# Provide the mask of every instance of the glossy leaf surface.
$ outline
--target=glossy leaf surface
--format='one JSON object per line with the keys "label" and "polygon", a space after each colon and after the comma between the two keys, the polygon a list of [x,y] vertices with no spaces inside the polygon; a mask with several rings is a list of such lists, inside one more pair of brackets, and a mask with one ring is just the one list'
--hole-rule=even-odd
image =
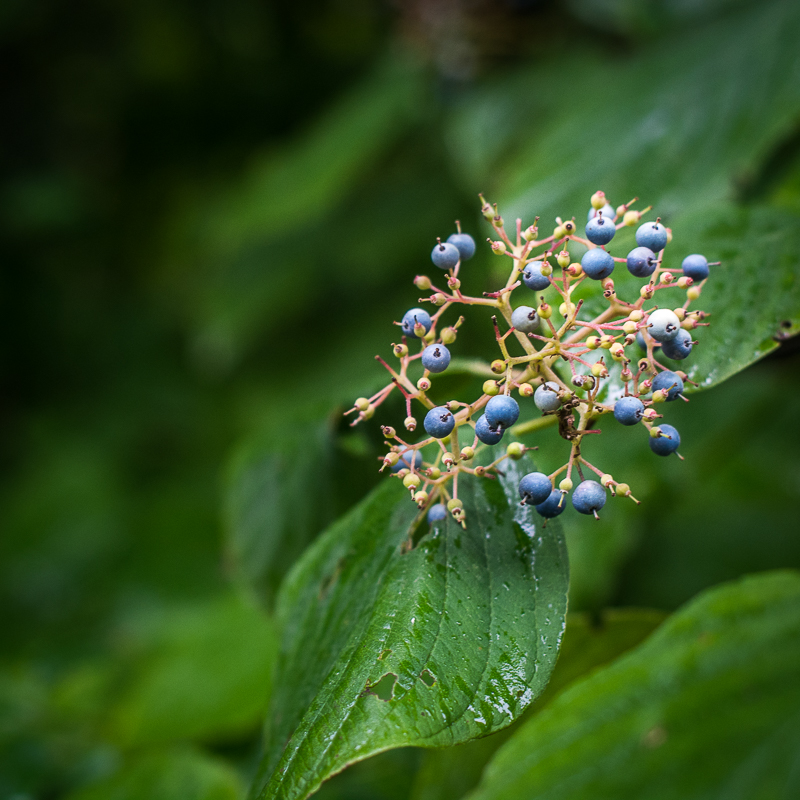
{"label": "glossy leaf surface", "polygon": [[[478,737],[507,726],[541,693],[553,668],[564,626],[567,585],[567,563],[560,526],[551,522],[544,530],[534,510],[519,505],[515,484],[532,467],[527,458],[519,462],[503,462],[504,478],[496,481],[461,478],[460,495],[467,514],[466,531],[449,519],[435,530],[415,526],[417,512],[398,480],[387,479],[360,504],[316,541],[288,578],[279,597],[279,616],[286,630],[270,708],[267,750],[254,792],[256,798],[305,798],[326,778],[353,762],[383,750],[404,745],[443,746]],[[411,535],[418,543],[408,551]]]}
{"label": "glossy leaf surface", "polygon": [[770,798],[798,796],[800,777],[796,768],[800,741],[800,575],[793,571],[754,576],[707,591],[674,615],[643,644],[609,666],[570,687],[547,708],[518,731],[488,766],[482,784],[469,800],[557,800],[590,797],[596,800],[725,798]]}

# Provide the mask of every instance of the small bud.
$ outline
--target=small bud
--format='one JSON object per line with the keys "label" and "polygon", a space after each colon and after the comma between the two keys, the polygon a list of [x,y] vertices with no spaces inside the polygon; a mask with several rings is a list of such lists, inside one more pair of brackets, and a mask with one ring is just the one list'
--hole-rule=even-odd
{"label": "small bud", "polygon": [[603,208],[606,203],[606,197],[603,191],[598,190],[592,195],[591,200],[591,205],[593,209],[598,210]]}
{"label": "small bud", "polygon": [[392,439],[396,437],[396,430],[391,426],[382,426],[381,430],[383,435],[387,439]]}
{"label": "small bud", "polygon": [[523,457],[525,451],[525,447],[519,442],[513,442],[508,445],[506,452],[509,458],[514,460],[518,460]]}
{"label": "small bud", "polygon": [[641,321],[644,315],[643,311],[639,309],[633,309],[630,313],[628,318],[632,321],[637,322]]}
{"label": "small bud", "polygon": [[611,474],[606,473],[601,476],[600,482],[603,487],[607,488],[614,482]]}
{"label": "small bud", "polygon": [[393,344],[393,352],[396,357],[402,358],[408,355],[408,346],[402,343],[397,344]]}
{"label": "small bud", "polygon": [[571,262],[571,258],[569,252],[565,249],[558,253],[557,258],[557,262],[559,266],[563,269],[569,266]]}
{"label": "small bud", "polygon": [[362,412],[366,411],[369,407],[370,404],[368,399],[363,397],[358,397],[355,402],[354,405],[356,409]]}
{"label": "small bud", "polygon": [[507,249],[505,243],[502,241],[493,241],[489,240],[492,249],[494,253],[500,255],[505,254]]}
{"label": "small bud", "polygon": [[423,376],[418,380],[416,385],[419,390],[424,392],[429,390],[431,387],[431,382],[429,378]]}
{"label": "small bud", "polygon": [[449,500],[447,504],[447,508],[451,513],[458,509],[458,510],[463,509],[463,503],[460,499],[454,498]]}
{"label": "small bud", "polygon": [[454,327],[450,326],[443,329],[441,333],[441,339],[443,344],[448,345],[452,344],[456,339],[457,335],[457,331]]}
{"label": "small bud", "polygon": [[541,319],[549,319],[552,315],[552,307],[543,300],[537,309],[537,313]]}
{"label": "small bud", "polygon": [[[440,306],[444,305],[447,301],[446,297],[442,294],[437,292],[430,296],[430,302],[436,306]],[[415,326],[415,333],[416,331],[416,324]]]}
{"label": "small bud", "polygon": [[633,226],[639,223],[641,216],[641,212],[633,210],[630,210],[624,213],[623,222],[625,226]]}
{"label": "small bud", "polygon": [[701,290],[699,286],[692,286],[687,289],[686,296],[691,301],[698,300],[701,294]]}
{"label": "small bud", "polygon": [[413,416],[409,416],[405,418],[404,423],[405,429],[412,433],[416,428],[417,422],[416,424],[416,420]]}
{"label": "small bud", "polygon": [[416,489],[420,485],[421,481],[420,477],[414,473],[408,473],[403,479],[403,485],[408,489]]}
{"label": "small bud", "polygon": [[498,359],[491,362],[490,368],[492,372],[498,375],[505,373],[506,369],[506,365],[505,361]]}
{"label": "small bud", "polygon": [[425,275],[417,275],[414,280],[414,284],[418,289],[422,291],[426,291],[430,289],[432,284],[429,277]]}
{"label": "small bud", "polygon": [[573,487],[573,481],[569,478],[563,478],[559,484],[559,489],[563,492],[567,492],[571,491]]}
{"label": "small bud", "polygon": [[484,394],[491,396],[495,396],[499,394],[499,387],[496,381],[492,380],[488,380],[483,383],[482,387]]}
{"label": "small bud", "polygon": [[600,337],[594,335],[590,336],[586,339],[586,346],[591,350],[596,350],[600,345]]}
{"label": "small bud", "polygon": [[525,397],[529,397],[533,396],[535,390],[530,383],[522,383],[519,387],[519,392],[521,396]]}
{"label": "small bud", "polygon": [[465,446],[461,451],[460,455],[463,460],[469,461],[474,457],[475,453],[474,449],[470,446]]}
{"label": "small bud", "polygon": [[413,499],[416,504],[422,509],[428,501],[429,497],[428,493],[424,491],[418,491],[413,495]]}

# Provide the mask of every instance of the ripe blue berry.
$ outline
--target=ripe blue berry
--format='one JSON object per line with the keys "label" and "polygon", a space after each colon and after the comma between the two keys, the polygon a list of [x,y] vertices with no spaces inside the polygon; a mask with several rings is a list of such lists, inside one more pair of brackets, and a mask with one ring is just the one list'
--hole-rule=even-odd
{"label": "ripe blue berry", "polygon": [[446,370],[449,365],[451,359],[451,355],[447,347],[442,344],[431,344],[425,348],[422,354],[421,359],[423,367],[433,373],[440,373]]}
{"label": "ripe blue berry", "polygon": [[615,263],[612,256],[605,251],[599,248],[595,248],[587,251],[582,258],[581,265],[584,272],[591,278],[597,280],[603,279],[611,275],[614,269]]}
{"label": "ripe blue berry", "polygon": [[462,261],[467,260],[473,257],[476,251],[476,243],[471,235],[464,233],[454,233],[448,237],[447,242],[454,245],[458,250]]}
{"label": "ripe blue berry", "polygon": [[691,352],[693,345],[692,339],[688,331],[684,329],[680,329],[674,339],[663,342],[663,354],[669,358],[675,360],[681,360],[686,358]]}
{"label": "ripe blue berry", "polygon": [[446,519],[448,515],[445,505],[441,503],[438,503],[431,506],[428,512],[427,517],[428,523],[432,525],[437,522],[440,522]]}
{"label": "ripe blue berry", "polygon": [[638,247],[631,250],[627,257],[627,267],[631,274],[639,278],[649,277],[655,271],[657,264],[657,259],[654,252],[650,249],[646,247]]}
{"label": "ripe blue berry", "polygon": [[511,397],[506,395],[498,395],[491,398],[488,402],[485,408],[485,417],[490,428],[495,429],[506,429],[513,425],[517,420],[520,412],[518,402]]}
{"label": "ripe blue berry", "polygon": [[460,253],[458,248],[453,244],[448,242],[444,243],[437,243],[434,247],[431,253],[431,259],[434,265],[444,270],[448,270],[454,268],[458,263],[460,259]]}
{"label": "ripe blue berry", "polygon": [[553,488],[548,498],[543,502],[535,506],[536,510],[542,517],[549,518],[553,518],[561,514],[564,510],[566,506],[566,500],[562,501],[562,493],[558,488]]}
{"label": "ripe blue berry", "polygon": [[413,338],[417,338],[414,332],[414,326],[416,322],[424,326],[426,332],[430,330],[432,323],[431,317],[426,310],[419,308],[412,308],[404,314],[401,323],[401,329],[405,335]]}
{"label": "ripe blue berry", "polygon": [[526,306],[518,306],[512,313],[511,322],[514,328],[521,332],[526,333],[534,332],[537,328],[539,323],[539,318],[534,308]]}
{"label": "ripe blue berry", "polygon": [[660,390],[666,392],[666,401],[673,401],[683,392],[684,386],[683,381],[679,375],[669,370],[665,370],[657,375],[653,380],[652,385],[653,392]]}
{"label": "ripe blue berry", "polygon": [[595,217],[588,221],[585,229],[586,237],[591,242],[596,245],[606,245],[612,240],[616,232],[615,225],[611,217],[602,214]]}
{"label": "ripe blue berry", "polygon": [[710,271],[708,261],[703,255],[697,254],[693,254],[686,257],[682,263],[682,270],[684,275],[691,278],[695,282],[699,282],[708,278]]}
{"label": "ripe blue berry", "polygon": [[657,309],[649,314],[648,321],[648,332],[651,337],[662,344],[671,339],[675,338],[681,329],[680,325],[680,321],[675,313],[668,309]]}
{"label": "ripe blue berry", "polygon": [[615,210],[608,202],[600,209],[590,208],[587,217],[587,222],[598,216],[601,211],[603,216],[611,220],[617,215]]}
{"label": "ripe blue berry", "polygon": [[663,424],[659,426],[663,435],[656,438],[649,438],[650,449],[659,456],[668,456],[677,450],[680,444],[680,436],[677,430],[672,426],[668,424]]}
{"label": "ripe blue berry", "polygon": [[521,499],[524,504],[531,505],[537,505],[545,502],[549,497],[553,489],[550,479],[544,474],[540,472],[534,472],[526,475],[520,481],[518,490]]}
{"label": "ripe blue berry", "polygon": [[602,485],[596,481],[592,480],[584,480],[575,490],[572,497],[572,503],[574,507],[579,513],[586,514],[594,514],[602,508],[606,502],[606,491]]}
{"label": "ripe blue berry", "polygon": [[550,286],[550,281],[548,276],[542,275],[541,271],[543,262],[539,261],[535,261],[526,265],[522,273],[522,280],[526,287],[535,291],[542,291]]}
{"label": "ripe blue berry", "polygon": [[455,420],[453,415],[446,406],[440,406],[429,410],[425,417],[423,425],[426,432],[431,436],[438,439],[443,439],[451,433],[455,425]]}
{"label": "ripe blue berry", "polygon": [[637,245],[648,248],[654,252],[658,252],[666,246],[668,237],[666,228],[659,222],[645,222],[637,230],[635,236]]}
{"label": "ripe blue berry", "polygon": [[394,474],[402,469],[410,469],[413,461],[414,469],[418,470],[422,467],[423,461],[422,453],[418,450],[411,452],[407,452],[401,455],[400,458],[395,466],[390,469]]}
{"label": "ripe blue berry", "polygon": [[499,443],[503,437],[504,429],[491,429],[485,415],[483,415],[476,421],[475,432],[479,440],[485,444],[492,445]]}
{"label": "ripe blue berry", "polygon": [[554,381],[548,381],[539,386],[534,393],[534,403],[542,412],[555,411],[560,407],[561,401],[558,395],[560,388]]}
{"label": "ripe blue berry", "polygon": [[629,396],[618,399],[614,405],[613,414],[616,420],[622,424],[627,426],[634,425],[642,420],[644,409],[644,404],[636,397]]}

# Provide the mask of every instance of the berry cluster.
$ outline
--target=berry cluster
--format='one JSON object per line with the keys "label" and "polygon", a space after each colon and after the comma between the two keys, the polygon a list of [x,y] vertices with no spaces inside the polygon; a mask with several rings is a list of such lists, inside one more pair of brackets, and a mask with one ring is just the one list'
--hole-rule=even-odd
{"label": "berry cluster", "polygon": [[[474,239],[459,229],[444,242],[438,238],[430,257],[434,265],[446,273],[446,289],[438,289],[425,274],[415,277],[416,287],[431,294],[421,300],[438,309],[432,314],[422,308],[410,308],[399,323],[403,336],[393,347],[399,370],[376,357],[390,373],[391,381],[371,398],[359,398],[346,414],[358,414],[352,424],[369,418],[395,388],[406,400],[405,430],[415,432],[414,400],[426,409],[422,426],[429,437],[415,443],[405,442],[390,425],[382,428],[388,449],[380,469],[390,468],[409,491],[432,525],[449,514],[464,527],[466,514],[458,495],[458,480],[461,473],[494,478],[503,459],[520,459],[528,448],[517,441],[510,442],[504,455],[487,465],[471,466],[481,445],[497,445],[510,427],[516,435],[553,425],[570,446],[567,462],[549,475],[537,471],[524,476],[518,487],[522,504],[532,504],[546,520],[563,512],[568,492],[576,511],[596,516],[610,494],[635,500],[628,484],[621,483],[586,460],[582,454],[583,437],[601,432],[593,427],[597,418],[610,413],[621,426],[642,425],[647,431],[652,452],[663,457],[677,452],[681,440],[676,428],[658,423],[658,405],[681,398],[687,374],[662,365],[656,356],[678,361],[687,358],[695,345],[691,332],[707,324],[705,312],[688,310],[699,297],[711,265],[703,255],[694,254],[684,257],[678,277],[663,266],[664,252],[673,235],[659,220],[640,223],[649,209],[633,210],[636,199],[614,209],[599,190],[592,197],[584,237],[578,235],[575,220],[557,220],[553,234],[538,240],[538,218],[525,231],[517,219],[515,242],[508,236],[498,209],[481,198],[483,216],[492,226],[497,238],[488,240],[494,253],[511,259],[510,274],[504,288],[475,297],[462,294],[459,269],[476,251]],[[447,370],[463,316],[446,328],[441,325],[442,316],[452,305],[486,306],[496,311],[492,319],[500,357],[485,366],[483,394],[471,404],[455,400],[439,405],[430,398],[433,377]],[[607,307],[592,320],[580,319],[583,301],[575,301],[575,291],[586,280],[600,282]],[[611,275],[619,262],[635,277],[646,279],[633,303],[618,298]],[[613,257],[606,248],[621,228],[636,226],[636,246],[624,257]],[[541,415],[517,425],[521,406],[511,393],[532,401]],[[654,300],[675,289],[683,290],[685,302],[675,309]],[[511,295],[518,287],[528,294],[530,305],[512,306]],[[407,371],[418,360],[424,371],[414,385]],[[558,315],[542,293],[550,289],[559,300]],[[609,386],[610,369],[618,374],[623,391]],[[586,249],[579,261],[572,260],[571,245]],[[584,479],[584,468],[596,474],[600,481]],[[573,492],[573,470],[580,480]]]}

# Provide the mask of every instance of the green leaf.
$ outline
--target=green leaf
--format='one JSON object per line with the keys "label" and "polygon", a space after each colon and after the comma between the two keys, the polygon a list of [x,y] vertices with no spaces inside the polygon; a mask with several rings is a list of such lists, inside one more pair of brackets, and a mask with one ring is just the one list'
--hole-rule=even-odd
{"label": "green leaf", "polygon": [[[567,585],[567,565],[562,533],[556,521],[541,529],[532,509],[519,506],[515,484],[533,465],[526,459],[504,464],[505,477],[496,481],[464,477],[458,490],[468,517],[465,531],[449,519],[439,528],[430,532],[398,480],[386,479],[361,503],[316,541],[286,580],[279,598],[279,615],[285,629],[270,713],[266,752],[253,794],[258,798],[305,798],[333,773],[378,751],[406,745],[440,746],[472,739],[507,726],[543,691],[553,667],[564,625]],[[411,536],[419,540],[409,551]]]}
{"label": "green leaf", "polygon": [[752,577],[707,591],[678,612],[643,644],[619,660],[568,688],[549,707],[518,731],[487,767],[482,784],[469,800],[561,798],[688,800],[695,798],[759,798],[796,797],[800,788],[800,774],[796,769],[800,743],[800,573],[778,572]]}
{"label": "green leaf", "polygon": [[441,748],[427,752],[416,778],[412,800],[435,800],[460,797],[478,784],[484,767],[501,745],[513,735],[526,720],[539,713],[558,692],[571,682],[601,665],[613,660],[624,652],[638,644],[662,622],[665,615],[659,612],[646,610],[615,610],[611,609],[591,621],[586,615],[569,614],[567,624],[557,663],[547,689],[516,723],[497,734],[448,748]]}
{"label": "green leaf", "polygon": [[240,777],[223,762],[197,751],[188,748],[144,755],[133,759],[108,779],[90,785],[68,795],[68,800],[141,800],[146,797],[155,800],[241,800],[244,793]]}
{"label": "green leaf", "polygon": [[223,740],[256,729],[268,700],[271,676],[277,650],[277,640],[273,624],[259,608],[230,593],[172,612],[138,635],[147,643],[135,663],[136,668],[112,714],[112,724],[116,738],[128,747],[185,739]]}

